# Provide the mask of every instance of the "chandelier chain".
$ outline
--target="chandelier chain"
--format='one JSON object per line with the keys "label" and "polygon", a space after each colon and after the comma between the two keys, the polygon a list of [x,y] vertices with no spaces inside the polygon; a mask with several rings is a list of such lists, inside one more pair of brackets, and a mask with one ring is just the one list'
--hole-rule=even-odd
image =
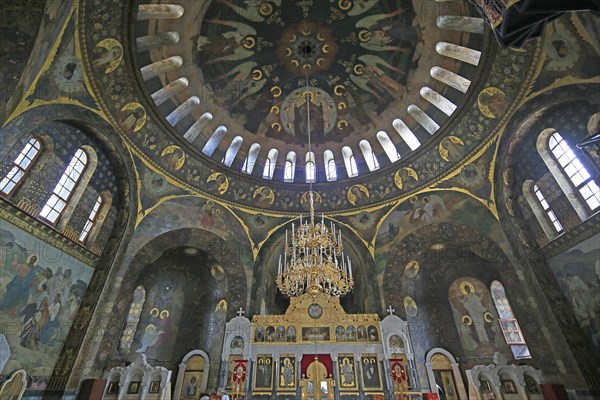
{"label": "chandelier chain", "polygon": [[[297,296],[307,293],[311,294],[324,293],[334,296],[339,296],[347,293],[352,290],[354,283],[352,275],[352,266],[349,257],[344,258],[344,253],[341,233],[332,222],[329,230],[322,214],[320,223],[315,223],[314,200],[314,194],[312,188],[312,178],[310,182],[308,197],[310,214],[308,221],[303,221],[301,216],[297,230],[292,222],[291,240],[288,240],[288,233],[286,229],[286,239],[283,254],[283,261],[280,254],[276,283],[281,293],[287,296]],[[305,66],[307,119],[308,161],[313,163],[310,168],[314,168],[314,161],[311,149],[311,133],[310,104],[311,98],[309,90],[308,70]]]}

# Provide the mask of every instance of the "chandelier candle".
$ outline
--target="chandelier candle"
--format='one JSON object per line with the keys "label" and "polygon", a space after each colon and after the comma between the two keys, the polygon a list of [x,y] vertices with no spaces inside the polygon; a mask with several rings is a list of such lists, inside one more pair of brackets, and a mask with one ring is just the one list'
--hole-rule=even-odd
{"label": "chandelier candle", "polygon": [[315,223],[313,197],[313,192],[309,192],[310,200],[310,217],[307,221],[301,217],[298,230],[292,222],[291,238],[289,242],[286,230],[286,240],[283,255],[283,265],[280,256],[278,272],[276,283],[280,291],[287,296],[297,296],[307,293],[313,294],[324,293],[335,296],[339,296],[347,293],[352,290],[354,284],[350,258],[344,255],[341,230],[335,228],[335,224],[331,223],[331,231],[326,227],[323,215],[320,223]]}

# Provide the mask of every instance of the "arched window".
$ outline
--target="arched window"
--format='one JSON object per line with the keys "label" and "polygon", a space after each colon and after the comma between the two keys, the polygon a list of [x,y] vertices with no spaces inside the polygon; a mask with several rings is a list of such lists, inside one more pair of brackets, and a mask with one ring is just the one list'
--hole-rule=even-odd
{"label": "arched window", "polygon": [[204,128],[213,118],[212,114],[206,111],[185,133],[183,137],[189,142],[192,143],[200,134]]}
{"label": "arched window", "polygon": [[445,42],[439,42],[436,46],[436,50],[440,55],[445,56],[477,66],[479,62],[481,56],[481,52],[476,50],[465,47],[458,45]]}
{"label": "arched window", "polygon": [[600,206],[600,189],[595,181],[588,172],[577,156],[567,143],[558,132],[554,132],[548,142],[549,149],[560,165],[563,171],[570,181],[572,185],[576,188],[586,204],[592,212]]}
{"label": "arched window", "polygon": [[433,66],[430,71],[430,75],[435,79],[453,88],[462,92],[462,93],[466,93],[471,83],[471,81],[461,76],[443,68],[438,66]]}
{"label": "arched window", "polygon": [[296,157],[296,153],[292,151],[290,151],[287,155],[284,170],[284,181],[287,182],[292,182],[294,181],[295,173]]}
{"label": "arched window", "polygon": [[555,238],[557,234],[563,232],[563,227],[552,209],[537,185],[533,180],[526,180],[523,185],[523,194],[533,213],[547,237],[551,240]]}
{"label": "arched window", "polygon": [[417,149],[421,144],[417,137],[415,135],[402,120],[398,118],[394,120],[392,124],[394,128],[409,147],[413,151]]}
{"label": "arched window", "polygon": [[370,171],[373,171],[379,169],[379,163],[375,155],[372,150],[370,143],[366,140],[360,140],[359,146],[362,152],[368,167]]}
{"label": "arched window", "polygon": [[376,136],[378,140],[385,152],[388,158],[392,163],[400,159],[400,156],[394,144],[389,137],[387,133],[383,131],[379,131]]}
{"label": "arched window", "polygon": [[440,128],[439,124],[432,119],[427,113],[418,106],[414,104],[408,106],[407,110],[410,115],[431,135],[433,135]]}
{"label": "arched window", "polygon": [[351,149],[349,146],[346,146],[342,148],[342,154],[345,164],[348,176],[350,177],[354,177],[358,175],[358,172],[355,158]]}
{"label": "arched window", "polygon": [[257,143],[253,143],[255,144],[252,144],[249,150],[248,155],[244,163],[241,171],[247,174],[251,174],[255,165],[256,161],[257,158],[261,148],[259,144]]}
{"label": "arched window", "polygon": [[309,183],[314,183],[316,180],[316,175],[315,156],[313,152],[308,152],[306,155],[305,161],[306,165],[306,182]]}
{"label": "arched window", "polygon": [[231,166],[243,142],[243,138],[240,136],[236,136],[232,141],[222,161],[223,164],[228,167],[232,167]]}
{"label": "arched window", "polygon": [[499,322],[506,342],[510,347],[514,357],[516,360],[523,359],[527,359],[531,357],[528,347],[524,338],[517,320],[514,315],[511,307],[506,296],[505,289],[501,283],[497,281],[493,281],[490,287],[491,294],[499,317]]}
{"label": "arched window", "polygon": [[12,166],[6,176],[0,182],[0,192],[8,197],[12,196],[23,182],[26,176],[30,170],[40,153],[41,147],[41,143],[37,139],[32,137],[21,151],[14,161],[12,162]]}
{"label": "arched window", "polygon": [[98,197],[88,217],[83,229],[80,234],[79,239],[78,239],[80,243],[85,243],[87,240],[92,229],[98,220],[98,216],[100,209],[103,205],[102,195]]}
{"label": "arched window", "polygon": [[420,94],[422,97],[441,111],[445,113],[446,115],[451,116],[454,111],[456,110],[457,106],[445,97],[436,91],[426,86],[420,89]]}
{"label": "arched window", "polygon": [[538,184],[533,184],[533,191],[549,219],[555,231],[559,233],[563,231],[562,225],[556,216],[554,212],[550,207],[549,203],[546,201],[544,196],[537,185]]}
{"label": "arched window", "polygon": [[331,150],[325,150],[323,155],[324,157],[324,161],[326,173],[326,178],[328,182],[335,181],[337,180],[337,171],[333,153]]}
{"label": "arched window", "polygon": [[220,143],[227,132],[227,128],[224,126],[219,126],[213,133],[202,149],[202,153],[208,156],[212,156],[212,155],[217,148]]}
{"label": "arched window", "polygon": [[52,194],[43,207],[39,215],[42,218],[53,224],[57,222],[61,214],[64,210],[86,166],[88,159],[87,155],[83,149],[79,147],[69,164],[63,173],[59,181],[54,188]]}
{"label": "arched window", "polygon": [[263,171],[263,178],[271,180],[273,176],[275,169],[276,163],[278,156],[278,150],[273,148],[273,149],[269,150],[265,163]]}
{"label": "arched window", "polygon": [[131,346],[142,311],[146,296],[146,292],[144,286],[138,286],[135,290],[124,327],[121,336],[119,347],[120,353],[123,355],[127,354]]}

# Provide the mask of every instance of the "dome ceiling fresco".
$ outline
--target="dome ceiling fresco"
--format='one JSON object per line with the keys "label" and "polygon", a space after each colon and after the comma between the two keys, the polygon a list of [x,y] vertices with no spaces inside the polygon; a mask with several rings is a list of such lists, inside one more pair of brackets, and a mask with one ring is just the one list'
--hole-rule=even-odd
{"label": "dome ceiling fresco", "polygon": [[[358,134],[362,138],[363,133],[374,129],[379,116],[402,97],[408,80],[413,78],[419,60],[413,61],[417,43],[421,40],[413,24],[415,13],[411,3],[406,3],[404,7],[388,2],[373,2],[361,8],[348,4],[349,10],[344,12],[327,1],[318,1],[310,5],[294,3],[282,7],[280,1],[244,9],[227,1],[214,2],[208,9],[196,40],[195,64],[202,72],[205,84],[214,94],[213,98],[235,121],[239,121],[248,133],[296,145],[305,145],[307,128],[306,91],[310,97],[312,138],[315,145],[328,144],[334,146],[350,136]],[[311,20],[321,15],[322,22]],[[308,88],[304,80],[308,76]]]}
{"label": "dome ceiling fresco", "polygon": [[[537,41],[522,50],[498,49],[483,22],[464,1],[265,1],[249,2],[238,0],[160,2],[153,4],[132,1],[128,6],[105,9],[97,1],[85,0],[79,27],[84,43],[82,52],[93,92],[98,93],[99,105],[121,130],[130,147],[156,173],[181,188],[248,209],[287,213],[305,210],[309,178],[306,111],[310,110],[317,210],[339,212],[381,204],[411,195],[459,173],[464,163],[489,152],[491,142],[518,104],[534,75],[541,46]],[[292,163],[290,180],[287,165]],[[478,176],[487,179],[483,169]],[[331,163],[335,173],[330,177]]]}
{"label": "dome ceiling fresco", "polygon": [[[385,132],[390,143],[400,143],[400,152],[388,149],[388,153],[408,153],[427,140],[433,129],[409,144],[402,141],[392,124],[394,120],[407,116],[410,105],[420,113],[428,113],[438,129],[464,99],[470,79],[453,82],[465,86],[457,90],[433,78],[431,70],[435,67],[452,76],[461,72],[469,77],[476,73],[476,65],[464,65],[464,58],[439,54],[435,49],[439,43],[450,43],[478,64],[483,36],[466,31],[440,29],[436,24],[437,18],[448,18],[445,14],[467,16],[469,11],[462,3],[448,3],[441,7],[432,2],[388,1],[293,1],[284,3],[280,0],[248,2],[221,0],[212,2],[183,2],[184,13],[180,18],[153,21],[137,30],[137,39],[149,34],[159,35],[178,34],[178,43],[150,50],[148,54],[139,54],[141,65],[181,56],[182,65],[165,73],[160,79],[164,87],[183,77],[190,83],[173,97],[179,105],[196,96],[199,106],[192,111],[196,119],[210,112],[212,127],[224,126],[230,134],[218,143],[221,153],[226,151],[236,135],[242,138],[244,143],[236,154],[241,160],[253,143],[259,144],[265,154],[271,147],[278,150],[280,163],[284,163],[286,152],[297,151],[298,166],[305,160],[307,137],[307,103],[311,113],[311,137],[317,164],[323,168],[323,151],[331,150],[338,167],[343,166],[342,146],[349,146],[360,159],[366,157],[359,146],[361,140],[368,140],[368,153],[379,153],[377,164],[398,160],[398,155],[387,156],[377,132]],[[469,25],[471,31],[483,31],[483,21],[477,17],[453,22]],[[412,116],[401,122],[402,128],[422,129]],[[422,97],[423,90],[430,90],[434,104]],[[154,82],[146,81],[149,92],[156,90]],[[199,140],[192,145],[202,150],[204,144]],[[213,149],[205,149],[204,154],[212,155]],[[444,97],[441,104],[437,102],[436,96]]]}

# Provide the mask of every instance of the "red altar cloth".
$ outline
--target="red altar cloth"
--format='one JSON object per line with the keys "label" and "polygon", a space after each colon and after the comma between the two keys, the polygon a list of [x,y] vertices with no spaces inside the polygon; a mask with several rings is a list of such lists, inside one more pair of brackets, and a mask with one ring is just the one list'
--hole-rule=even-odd
{"label": "red altar cloth", "polygon": [[316,356],[320,362],[323,363],[327,370],[328,377],[334,377],[333,370],[333,363],[330,354],[304,354],[301,361],[301,377],[305,377],[308,366],[314,361]]}

